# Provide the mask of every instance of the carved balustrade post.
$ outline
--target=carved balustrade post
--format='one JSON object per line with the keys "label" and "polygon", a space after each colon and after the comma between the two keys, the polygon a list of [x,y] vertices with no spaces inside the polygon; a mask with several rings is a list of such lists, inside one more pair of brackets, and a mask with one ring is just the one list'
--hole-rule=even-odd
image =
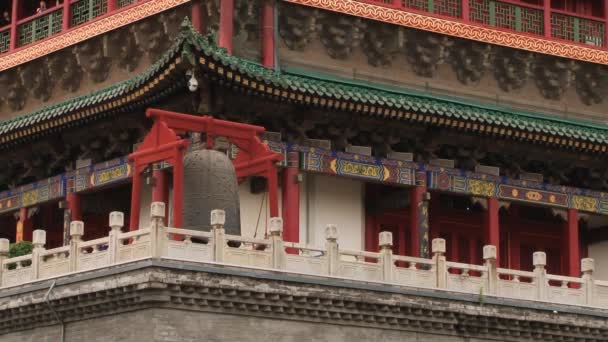
{"label": "carved balustrade post", "polygon": [[167,245],[166,241],[167,239],[164,229],[165,203],[161,202],[154,202],[151,204],[150,217],[150,233],[151,251],[151,255],[154,259],[162,256],[166,254],[164,250]]}
{"label": "carved balustrade post", "polygon": [[283,219],[279,217],[274,217],[270,219],[270,231],[272,243],[273,262],[272,264],[274,269],[285,269],[285,252],[282,235],[283,229]]}
{"label": "carved balustrade post", "polygon": [[32,280],[38,279],[40,272],[40,263],[41,259],[40,255],[44,250],[44,246],[46,242],[46,232],[43,230],[33,230],[33,237],[32,241],[33,245],[32,256]]}
{"label": "carved balustrade post", "polygon": [[585,292],[585,304],[589,305],[593,303],[593,298],[595,283],[594,285],[593,274],[595,268],[594,265],[594,259],[590,258],[585,258],[581,260],[581,270],[583,274],[582,278],[583,278],[584,282]]}
{"label": "carved balustrade post", "polygon": [[546,262],[546,254],[543,252],[533,252],[533,258],[534,272],[536,281],[537,291],[537,299],[542,300],[546,298],[547,286],[548,286],[546,276],[546,268],[545,270]]}
{"label": "carved balustrade post", "polygon": [[436,276],[436,286],[439,288],[447,288],[447,267],[445,254],[446,250],[446,244],[445,240],[440,238],[432,239],[432,245],[433,261],[435,262]]}
{"label": "carved balustrade post", "polygon": [[388,282],[393,282],[393,269],[394,265],[393,260],[393,250],[392,252],[393,244],[393,237],[391,232],[385,232],[380,232],[379,237],[379,244],[381,256],[381,260],[383,272],[383,281]]}
{"label": "carved balustrade post", "polygon": [[326,247],[327,258],[328,268],[328,275],[339,275],[339,264],[340,260],[338,242],[337,243],[338,235],[338,229],[336,225],[332,224],[328,224],[325,229]]}
{"label": "carved balustrade post", "polygon": [[216,209],[211,211],[210,220],[211,225],[213,234],[214,262],[223,262],[224,260],[225,248],[226,244],[225,237],[225,231],[224,227],[225,221],[225,210]]}
{"label": "carved balustrade post", "polygon": [[115,211],[109,214],[109,225],[111,229],[109,233],[108,254],[108,261],[109,265],[115,264],[118,260],[119,246],[120,242],[118,238],[124,225],[124,213]]}
{"label": "carved balustrade post", "polygon": [[78,271],[80,254],[79,246],[82,241],[82,237],[84,233],[84,223],[81,221],[72,221],[70,224],[70,272]]}
{"label": "carved balustrade post", "polygon": [[4,286],[3,285],[3,280],[4,266],[3,264],[4,260],[8,258],[9,253],[10,241],[7,239],[0,239],[0,287]]}
{"label": "carved balustrade post", "polygon": [[483,255],[484,263],[487,269],[487,293],[493,295],[497,294],[498,288],[497,257],[497,250],[496,246],[491,245],[487,245],[483,247]]}

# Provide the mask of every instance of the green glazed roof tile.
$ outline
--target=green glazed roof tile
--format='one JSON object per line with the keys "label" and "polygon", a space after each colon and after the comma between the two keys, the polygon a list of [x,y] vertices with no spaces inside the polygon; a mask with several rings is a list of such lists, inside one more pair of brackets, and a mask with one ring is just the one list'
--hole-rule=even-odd
{"label": "green glazed roof tile", "polygon": [[202,37],[185,21],[180,34],[176,41],[164,55],[145,72],[131,79],[75,99],[41,109],[35,112],[5,121],[0,123],[0,134],[6,134],[17,129],[65,115],[90,106],[112,100],[136,90],[166,68],[169,62],[181,54],[185,62],[194,54],[201,54],[213,60],[218,64],[251,79],[291,91],[299,91],[306,94],[356,102],[367,105],[384,106],[401,110],[414,111],[438,117],[455,118],[482,124],[497,125],[507,128],[514,128],[538,134],[572,137],[580,140],[608,143],[608,126],[588,123],[535,113],[517,111],[507,108],[479,104],[457,99],[426,94],[389,86],[373,85],[369,83],[338,78],[327,75],[317,75],[306,72],[281,72],[267,69],[256,63],[228,55],[225,49],[219,48],[210,36]]}

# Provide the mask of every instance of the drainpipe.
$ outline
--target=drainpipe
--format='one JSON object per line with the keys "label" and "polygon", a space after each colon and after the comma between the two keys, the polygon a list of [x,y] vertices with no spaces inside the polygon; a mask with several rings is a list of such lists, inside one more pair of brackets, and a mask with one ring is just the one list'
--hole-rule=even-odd
{"label": "drainpipe", "polygon": [[60,335],[60,340],[61,342],[65,342],[65,323],[60,317],[56,310],[54,308],[49,299],[56,283],[54,280],[44,297],[44,299],[47,305],[53,314],[55,318],[60,325],[61,330]]}

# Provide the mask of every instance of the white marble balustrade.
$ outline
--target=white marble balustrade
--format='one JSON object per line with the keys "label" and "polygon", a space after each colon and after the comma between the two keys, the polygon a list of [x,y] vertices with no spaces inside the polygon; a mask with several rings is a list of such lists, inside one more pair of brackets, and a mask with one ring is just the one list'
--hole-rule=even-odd
{"label": "white marble balustrade", "polygon": [[211,214],[211,232],[166,227],[162,226],[166,206],[162,203],[152,203],[150,225],[135,231],[122,232],[124,217],[120,212],[110,213],[110,231],[107,237],[83,242],[84,222],[73,221],[70,228],[71,240],[68,246],[45,250],[46,234],[41,230],[36,230],[33,235],[33,254],[8,259],[9,242],[5,239],[0,239],[0,289],[72,273],[98,269],[121,263],[148,258],[163,258],[196,262],[213,262],[245,267],[263,268],[311,275],[346,278],[354,280],[412,287],[431,288],[478,295],[482,301],[484,296],[489,296],[565,304],[608,308],[608,282],[593,279],[594,263],[592,259],[582,259],[581,264],[582,278],[546,274],[546,253],[536,252],[533,257],[535,269],[531,272],[498,268],[496,264],[496,246],[485,246],[483,250],[484,265],[472,265],[445,260],[446,246],[444,239],[433,239],[431,259],[393,255],[393,241],[391,232],[381,232],[379,238],[379,252],[348,250],[340,249],[338,227],[331,225],[326,226],[326,241],[323,247],[282,241],[282,219],[273,217],[270,221],[270,237],[263,239],[224,234],[225,212],[215,209]]}

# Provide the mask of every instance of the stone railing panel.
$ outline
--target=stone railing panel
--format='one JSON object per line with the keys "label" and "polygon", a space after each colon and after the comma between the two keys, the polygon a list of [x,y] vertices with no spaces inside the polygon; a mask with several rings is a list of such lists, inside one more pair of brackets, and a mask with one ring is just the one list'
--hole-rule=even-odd
{"label": "stone railing panel", "polygon": [[167,256],[171,258],[184,259],[200,261],[209,261],[213,260],[213,237],[211,233],[192,230],[171,228],[167,228],[166,231],[168,233],[167,248]]}
{"label": "stone railing panel", "polygon": [[294,253],[289,253],[285,255],[285,270],[295,272],[318,275],[327,275],[328,266],[326,254],[324,249],[308,247],[307,246],[295,243],[285,242],[284,246],[288,251],[292,251]]}
{"label": "stone railing panel", "polygon": [[483,266],[452,262],[447,262],[446,264],[448,272],[447,273],[447,288],[451,290],[470,293],[479,293],[483,294],[488,292],[487,273],[487,268]]}
{"label": "stone railing panel", "polygon": [[603,307],[605,308],[608,307],[608,281],[604,281],[594,280],[593,283],[593,300],[590,304],[594,306]]}
{"label": "stone railing panel", "polygon": [[537,281],[533,272],[518,271],[514,270],[498,268],[497,270],[498,276],[498,286],[497,295],[501,297],[515,298],[519,298],[532,300],[537,298]]}
{"label": "stone railing panel", "polygon": [[[544,286],[547,286],[546,296],[546,300],[552,302],[557,303],[577,305],[584,305],[585,303],[586,284],[581,278],[569,277],[554,275],[547,275],[547,281]],[[559,285],[552,285],[557,284]]]}
{"label": "stone railing panel", "polygon": [[270,240],[249,238],[235,235],[225,235],[225,241],[216,241],[217,244],[224,244],[225,255],[224,260],[227,263],[246,266],[264,268],[272,268],[272,245]]}
{"label": "stone railing panel", "polygon": [[145,258],[151,256],[151,242],[149,237],[150,229],[140,229],[135,231],[124,233],[118,235],[117,258],[117,262],[125,262]]}
{"label": "stone railing panel", "polygon": [[[400,285],[418,287],[435,287],[437,282],[436,277],[435,262],[431,259],[427,259],[403,256],[393,256],[393,282]],[[408,266],[406,267],[396,266],[395,263],[402,263]]]}
{"label": "stone railing panel", "polygon": [[80,243],[78,247],[79,259],[78,266],[78,270],[81,271],[100,268],[109,265],[109,255],[108,251],[109,245],[109,238],[105,237]]}
{"label": "stone railing panel", "polygon": [[2,264],[2,286],[11,286],[25,283],[34,280],[34,271],[32,265],[32,254],[29,255],[21,256],[4,260]]}
{"label": "stone railing panel", "polygon": [[65,274],[70,272],[70,246],[65,246],[49,250],[46,250],[40,254],[40,265],[39,278],[46,278],[60,275]]}
{"label": "stone railing panel", "polygon": [[380,261],[381,256],[380,253],[357,251],[340,250],[339,255],[338,275],[341,277],[349,278],[366,281],[383,281],[383,273],[382,265]]}

